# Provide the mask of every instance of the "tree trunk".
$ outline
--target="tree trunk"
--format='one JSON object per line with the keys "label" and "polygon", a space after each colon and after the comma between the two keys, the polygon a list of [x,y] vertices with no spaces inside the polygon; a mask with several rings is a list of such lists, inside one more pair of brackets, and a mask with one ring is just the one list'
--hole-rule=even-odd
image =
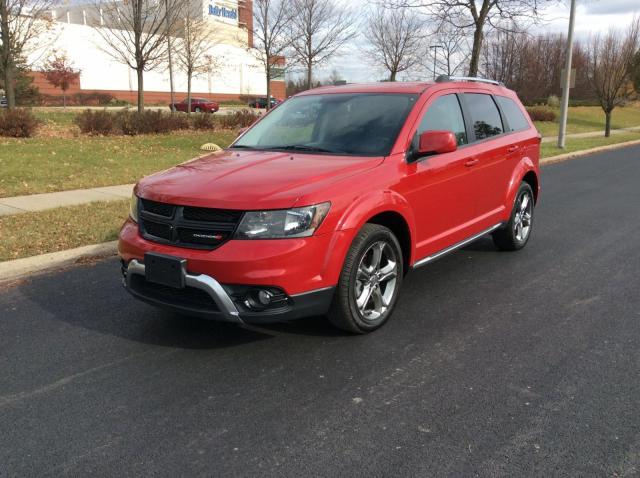
{"label": "tree trunk", "polygon": [[612,111],[606,111],[605,114],[605,119],[606,117],[605,124],[605,137],[610,137],[611,133],[611,119]]}
{"label": "tree trunk", "polygon": [[165,13],[167,28],[167,54],[169,75],[170,89],[170,93],[171,111],[172,115],[175,111],[174,107],[175,103],[174,79],[173,77],[172,50],[171,40],[170,33],[170,22],[169,5],[168,0],[165,0]]}
{"label": "tree trunk", "polygon": [[395,82],[396,80],[396,76],[397,72],[394,70],[395,71],[391,71],[389,79],[390,82]]}
{"label": "tree trunk", "polygon": [[187,114],[190,115],[191,113],[191,90],[192,76],[192,72],[188,70],[187,75]]}
{"label": "tree trunk", "polygon": [[477,22],[473,37],[473,43],[471,56],[469,68],[468,76],[473,77],[477,76],[478,72],[479,62],[483,39],[483,24]]}
{"label": "tree trunk", "polygon": [[7,100],[8,109],[13,109],[16,107],[15,94],[15,89],[12,65],[10,63],[6,65],[4,73],[5,92]]}
{"label": "tree trunk", "polygon": [[271,76],[270,71],[267,71],[266,76],[266,82],[267,86],[266,91],[266,95],[267,99],[266,104],[266,110],[269,111],[271,105],[270,102],[271,86],[270,84],[271,80]]}
{"label": "tree trunk", "polygon": [[63,91],[63,110],[66,111],[66,91]]}
{"label": "tree trunk", "polygon": [[143,74],[143,70],[140,68],[136,70],[137,74],[137,86],[138,90],[137,95],[137,109],[138,113],[142,113],[144,110],[144,93]]}
{"label": "tree trunk", "polygon": [[310,62],[307,66],[307,89],[312,89],[312,79],[313,81],[312,74],[312,66]]}
{"label": "tree trunk", "polygon": [[8,6],[6,0],[0,0],[0,30],[1,48],[0,52],[4,65],[4,87],[9,110],[15,108],[15,96],[14,73],[14,65],[11,48],[12,42],[9,35],[9,16]]}
{"label": "tree trunk", "polygon": [[167,37],[168,46],[167,55],[168,63],[169,77],[170,89],[170,93],[171,113],[173,114],[175,111],[174,107],[175,103],[175,95],[174,86],[173,69],[171,51],[171,42],[170,37]]}

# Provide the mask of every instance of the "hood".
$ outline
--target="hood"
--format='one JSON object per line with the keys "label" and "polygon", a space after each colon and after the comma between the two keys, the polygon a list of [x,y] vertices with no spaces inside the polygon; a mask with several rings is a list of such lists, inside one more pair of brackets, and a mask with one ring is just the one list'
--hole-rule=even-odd
{"label": "hood", "polygon": [[[291,153],[271,151],[243,151],[225,150],[196,159],[142,179],[135,190],[140,197],[152,200],[190,206],[251,210],[264,209],[281,209],[293,207],[301,199],[347,177],[377,166],[384,159],[380,157],[357,157]],[[329,198],[319,198],[323,201]]]}

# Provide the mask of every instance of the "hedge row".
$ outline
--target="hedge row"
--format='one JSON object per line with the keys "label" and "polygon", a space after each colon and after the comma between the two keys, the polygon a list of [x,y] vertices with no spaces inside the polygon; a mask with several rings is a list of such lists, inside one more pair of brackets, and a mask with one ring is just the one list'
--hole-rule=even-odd
{"label": "hedge row", "polygon": [[239,129],[250,125],[257,120],[258,116],[250,110],[240,110],[228,115],[214,116],[206,113],[189,115],[164,113],[159,111],[147,110],[141,113],[126,110],[115,113],[101,110],[85,110],[76,116],[75,121],[82,133],[93,135],[116,135],[120,134],[133,136],[141,134],[158,134],[181,130],[193,129],[200,130],[227,129]]}
{"label": "hedge row", "polygon": [[547,106],[534,106],[532,107],[526,107],[527,111],[533,121],[551,122],[555,121],[557,116],[554,110]]}
{"label": "hedge row", "polygon": [[0,136],[9,137],[24,138],[31,137],[35,132],[40,122],[29,110],[21,109],[12,109],[10,110],[0,111]]}

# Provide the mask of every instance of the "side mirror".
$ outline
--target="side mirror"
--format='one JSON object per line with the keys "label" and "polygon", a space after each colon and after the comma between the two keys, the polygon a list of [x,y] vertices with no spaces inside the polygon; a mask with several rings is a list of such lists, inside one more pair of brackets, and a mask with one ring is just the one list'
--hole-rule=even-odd
{"label": "side mirror", "polygon": [[434,130],[432,131],[426,131],[419,136],[419,144],[417,154],[420,157],[432,154],[441,154],[457,151],[457,141],[453,132],[441,130]]}

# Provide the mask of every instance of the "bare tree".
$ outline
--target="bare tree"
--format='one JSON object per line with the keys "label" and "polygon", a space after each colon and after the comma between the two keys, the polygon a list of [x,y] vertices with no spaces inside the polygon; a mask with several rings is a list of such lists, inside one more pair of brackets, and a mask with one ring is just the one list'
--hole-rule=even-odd
{"label": "bare tree", "polygon": [[291,7],[287,0],[255,0],[253,6],[254,10],[253,33],[255,48],[252,50],[264,68],[267,88],[267,97],[266,108],[270,110],[271,80],[283,71],[283,56],[289,45],[288,26],[292,16]]}
{"label": "bare tree", "polygon": [[334,0],[292,0],[294,14],[292,18],[291,44],[294,62],[304,67],[306,71],[307,86],[310,88],[313,82],[313,68],[326,62],[351,40],[357,36],[355,13],[351,9]]}
{"label": "bare tree", "polygon": [[588,76],[606,117],[605,130],[605,137],[610,136],[612,111],[628,99],[632,89],[631,85],[635,56],[640,45],[640,17],[636,17],[625,33],[612,29],[604,36],[597,34],[591,38],[588,68]]}
{"label": "bare tree", "polygon": [[379,3],[370,13],[367,19],[366,31],[369,42],[365,50],[368,57],[374,64],[384,67],[389,73],[389,81],[396,81],[397,74],[406,71],[420,63],[422,54],[425,35],[424,23],[415,11],[407,8],[389,9]]}
{"label": "bare tree", "polygon": [[[494,31],[487,35],[482,51],[480,68],[482,75],[501,81],[517,92],[522,101],[526,104],[546,102],[551,95],[561,95],[561,70],[563,69],[566,46],[566,36],[550,32],[534,36],[524,32],[517,33],[500,31]],[[571,95],[573,99],[591,100],[595,98],[587,77],[588,49],[584,43],[575,42],[573,52],[573,64],[577,72]]]}
{"label": "bare tree", "polygon": [[106,0],[95,5],[97,18],[91,23],[104,42],[103,50],[113,58],[135,70],[137,75],[137,102],[138,111],[142,112],[144,108],[144,72],[156,68],[165,61],[167,50],[167,39],[179,16],[173,13],[183,8],[183,0],[168,0],[161,2],[154,0]]}
{"label": "bare tree", "polygon": [[438,70],[449,76],[455,75],[468,63],[470,55],[470,48],[468,36],[464,31],[454,28],[449,24],[440,24],[440,28],[429,38],[431,45],[435,48],[429,48],[429,54],[425,57],[428,63],[433,64],[434,60]]}
{"label": "bare tree", "polygon": [[395,8],[410,7],[421,8],[440,24],[448,24],[455,28],[468,34],[473,38],[468,72],[469,76],[477,76],[478,72],[482,46],[486,28],[509,30],[514,25],[518,25],[522,29],[526,23],[537,22],[541,19],[541,9],[544,4],[551,4],[554,0],[395,0],[394,4]]}
{"label": "bare tree", "polygon": [[198,19],[196,14],[189,8],[188,8],[184,19],[179,27],[180,35],[175,53],[177,62],[181,69],[186,73],[187,79],[187,102],[188,104],[187,113],[191,114],[191,102],[192,78],[196,75],[209,72],[215,68],[213,64],[215,57],[207,53],[214,47],[213,31],[206,20]]}
{"label": "bare tree", "polygon": [[327,81],[329,85],[336,85],[346,80],[344,80],[344,79],[338,70],[334,68],[335,69],[332,69],[331,73]]}
{"label": "bare tree", "polygon": [[172,37],[173,33],[172,29],[175,23],[170,16],[173,14],[177,14],[180,12],[173,12],[169,11],[169,5],[168,0],[164,0],[165,8],[168,13],[165,20],[167,40],[167,61],[170,89],[170,94],[171,112],[174,113],[175,96],[174,73],[172,53],[173,52],[172,41]]}
{"label": "bare tree", "polygon": [[50,12],[55,0],[0,0],[0,69],[9,108],[15,108],[16,102],[14,81],[15,83],[18,67],[31,52],[45,41],[46,33],[51,28],[52,20]]}

